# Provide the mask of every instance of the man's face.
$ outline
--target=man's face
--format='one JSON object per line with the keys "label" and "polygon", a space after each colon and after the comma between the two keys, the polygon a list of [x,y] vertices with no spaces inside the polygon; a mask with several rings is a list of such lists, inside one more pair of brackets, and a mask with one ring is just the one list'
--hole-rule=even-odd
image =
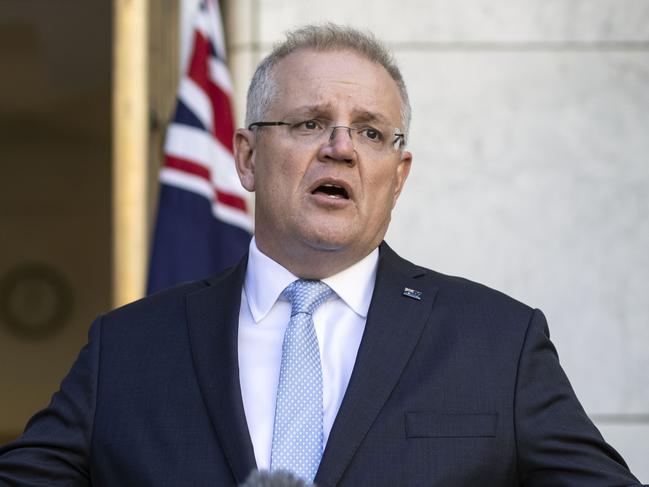
{"label": "man's face", "polygon": [[[240,129],[235,140],[237,163],[242,183],[246,189],[256,192],[256,237],[259,248],[289,269],[303,267],[306,259],[325,254],[332,259],[341,259],[349,265],[372,251],[382,240],[387,230],[391,213],[409,171],[411,160],[410,152],[395,150],[391,143],[386,151],[371,150],[352,140],[346,129],[337,129],[331,139],[328,134],[314,143],[295,138],[288,126],[257,127],[255,134]],[[401,101],[397,85],[383,67],[349,51],[320,52],[304,49],[292,53],[277,64],[273,73],[276,95],[263,121],[324,120],[332,125],[359,126],[364,124],[387,127],[391,141],[395,128],[401,129],[400,114]]]}

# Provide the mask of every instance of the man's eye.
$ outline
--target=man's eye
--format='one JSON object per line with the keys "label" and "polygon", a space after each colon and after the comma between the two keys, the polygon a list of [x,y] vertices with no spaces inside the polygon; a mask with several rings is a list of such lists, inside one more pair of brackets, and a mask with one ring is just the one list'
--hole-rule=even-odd
{"label": "man's eye", "polygon": [[378,130],[371,127],[365,127],[367,128],[360,129],[359,132],[362,136],[372,141],[379,141],[383,140],[383,138],[382,133]]}
{"label": "man's eye", "polygon": [[307,120],[297,124],[297,128],[309,130],[316,130],[320,128],[321,128],[319,123],[315,120]]}

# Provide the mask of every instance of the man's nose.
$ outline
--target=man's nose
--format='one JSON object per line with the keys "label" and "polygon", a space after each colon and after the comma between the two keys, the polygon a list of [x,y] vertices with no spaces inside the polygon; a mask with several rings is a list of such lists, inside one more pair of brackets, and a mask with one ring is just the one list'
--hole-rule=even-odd
{"label": "man's nose", "polygon": [[328,141],[321,148],[321,154],[324,158],[352,163],[356,160],[356,152],[351,128],[346,126],[335,126],[331,128],[331,132]]}

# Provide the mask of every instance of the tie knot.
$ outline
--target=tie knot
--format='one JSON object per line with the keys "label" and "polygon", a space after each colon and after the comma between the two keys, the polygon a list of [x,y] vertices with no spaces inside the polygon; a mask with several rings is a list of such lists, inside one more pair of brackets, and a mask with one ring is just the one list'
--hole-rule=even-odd
{"label": "tie knot", "polygon": [[300,279],[287,286],[283,292],[284,297],[291,303],[292,307],[291,315],[302,313],[312,314],[320,305],[324,303],[333,292],[326,284],[321,281],[315,280],[304,280]]}

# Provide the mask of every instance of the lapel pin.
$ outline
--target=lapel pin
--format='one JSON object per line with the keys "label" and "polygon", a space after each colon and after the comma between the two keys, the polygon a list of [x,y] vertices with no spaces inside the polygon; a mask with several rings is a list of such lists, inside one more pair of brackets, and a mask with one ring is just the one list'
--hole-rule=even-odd
{"label": "lapel pin", "polygon": [[403,291],[403,296],[409,297],[413,299],[420,300],[422,299],[422,292],[417,290],[406,287],[405,287]]}

